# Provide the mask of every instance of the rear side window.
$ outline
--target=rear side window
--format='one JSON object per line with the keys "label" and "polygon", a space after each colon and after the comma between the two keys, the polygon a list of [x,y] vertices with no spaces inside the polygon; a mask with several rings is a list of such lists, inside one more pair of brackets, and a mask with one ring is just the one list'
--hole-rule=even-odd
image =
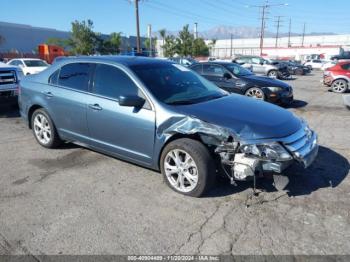
{"label": "rear side window", "polygon": [[60,70],[56,70],[50,77],[49,79],[49,83],[53,85],[57,85],[58,83],[59,74]]}
{"label": "rear side window", "polygon": [[88,91],[89,78],[90,76],[91,69],[93,65],[88,63],[71,63],[73,64],[68,64],[66,65],[61,68],[58,80],[58,85],[82,91]]}
{"label": "rear side window", "polygon": [[94,80],[93,93],[104,96],[112,98],[117,99],[121,96],[126,95],[138,95],[138,88],[135,83],[131,80],[129,76],[121,70],[113,66],[106,65],[102,64],[98,64],[96,67]]}

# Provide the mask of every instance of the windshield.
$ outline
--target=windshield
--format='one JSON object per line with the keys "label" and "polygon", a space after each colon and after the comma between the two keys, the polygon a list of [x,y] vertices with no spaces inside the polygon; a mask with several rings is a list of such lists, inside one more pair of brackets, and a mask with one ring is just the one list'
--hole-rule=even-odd
{"label": "windshield", "polygon": [[236,76],[241,76],[252,75],[253,73],[249,70],[237,64],[232,64],[234,63],[226,65],[226,68],[230,71]]}
{"label": "windshield", "polygon": [[25,65],[28,67],[47,67],[48,65],[48,64],[41,60],[24,60]]}
{"label": "windshield", "polygon": [[183,66],[176,64],[162,64],[135,65],[130,67],[139,78],[156,98],[162,102],[168,104],[176,105],[177,104],[192,104],[219,98],[228,94],[217,87],[217,86],[203,78],[197,74]]}

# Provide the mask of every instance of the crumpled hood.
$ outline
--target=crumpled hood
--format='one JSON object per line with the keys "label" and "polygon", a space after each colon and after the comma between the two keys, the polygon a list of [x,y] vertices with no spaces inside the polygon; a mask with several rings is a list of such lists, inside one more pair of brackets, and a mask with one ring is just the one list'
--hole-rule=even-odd
{"label": "crumpled hood", "polygon": [[287,89],[289,88],[289,85],[282,81],[275,79],[267,77],[254,75],[249,75],[245,76],[241,76],[240,79],[244,80],[249,83],[256,85],[258,84],[261,87],[279,87]]}
{"label": "crumpled hood", "polygon": [[196,104],[188,105],[174,106],[174,110],[180,113],[197,118],[201,120],[227,129],[231,131],[242,140],[252,140],[263,139],[280,138],[288,136],[294,133],[301,128],[301,121],[290,112],[289,111],[272,104],[239,95],[232,94],[222,98]]}

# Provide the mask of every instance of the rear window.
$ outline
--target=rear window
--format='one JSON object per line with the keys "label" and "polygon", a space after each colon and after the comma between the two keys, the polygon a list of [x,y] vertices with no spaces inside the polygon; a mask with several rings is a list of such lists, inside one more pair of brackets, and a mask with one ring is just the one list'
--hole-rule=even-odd
{"label": "rear window", "polygon": [[88,63],[72,63],[66,65],[61,68],[58,81],[58,85],[82,91],[88,91],[88,86],[90,75],[91,70],[93,65]]}

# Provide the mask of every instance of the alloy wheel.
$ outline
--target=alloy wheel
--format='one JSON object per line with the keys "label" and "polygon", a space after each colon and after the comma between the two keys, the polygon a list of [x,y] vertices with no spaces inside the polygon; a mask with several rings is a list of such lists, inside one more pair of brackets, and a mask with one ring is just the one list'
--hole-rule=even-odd
{"label": "alloy wheel", "polygon": [[35,135],[39,142],[45,145],[50,143],[52,137],[52,133],[50,124],[48,120],[45,115],[39,113],[34,117],[33,127],[35,134]]}
{"label": "alloy wheel", "polygon": [[181,192],[186,193],[191,191],[197,186],[198,182],[198,169],[196,164],[191,155],[183,150],[178,149],[174,149],[169,151],[164,160],[164,168],[166,177],[172,187]]}
{"label": "alloy wheel", "polygon": [[249,89],[246,93],[246,96],[254,98],[260,100],[264,100],[264,95],[263,91],[259,88],[253,88]]}
{"label": "alloy wheel", "polygon": [[345,92],[347,89],[347,83],[343,80],[336,80],[332,85],[332,89],[334,92],[341,93]]}

